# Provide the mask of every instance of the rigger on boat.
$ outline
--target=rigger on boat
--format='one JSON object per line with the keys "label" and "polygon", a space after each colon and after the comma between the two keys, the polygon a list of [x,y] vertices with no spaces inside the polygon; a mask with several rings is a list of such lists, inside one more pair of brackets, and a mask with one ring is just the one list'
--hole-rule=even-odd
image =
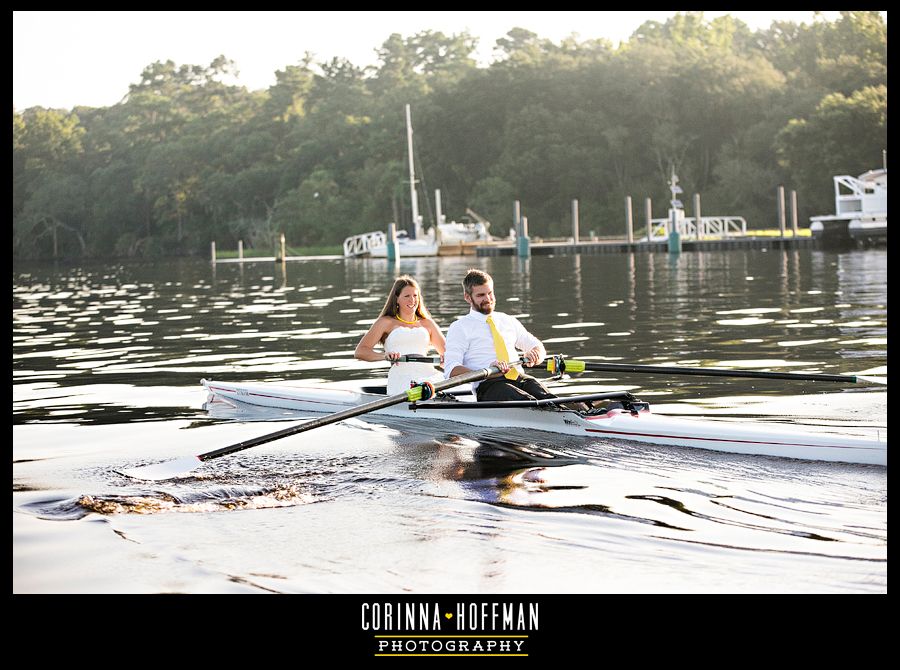
{"label": "rigger on boat", "polygon": [[[208,393],[207,408],[222,402],[238,408],[243,405],[328,414],[285,429],[198,455],[154,465],[120,470],[122,474],[139,479],[160,480],[182,476],[205,461],[364,414],[420,420],[437,420],[490,428],[514,427],[582,437],[702,449],[740,454],[887,466],[887,441],[829,433],[813,433],[799,427],[666,416],[652,413],[649,404],[624,391],[564,396],[535,400],[478,402],[469,393],[448,393],[450,389],[498,375],[500,370],[494,367],[463,374],[444,381],[415,384],[409,391],[391,396],[366,388],[351,390],[319,386],[299,386],[276,384],[239,384],[200,380]],[[854,376],[718,370],[713,369],[590,363],[555,356],[548,360],[548,370],[558,375],[568,371],[600,370],[772,378],[840,382],[857,382]],[[584,411],[571,408],[589,403],[593,408]],[[407,360],[422,360],[426,357],[406,356]],[[598,401],[608,402],[598,407]]]}
{"label": "rigger on boat", "polygon": [[[444,421],[492,428],[513,427],[561,434],[707,449],[724,452],[829,461],[886,465],[886,442],[828,434],[815,434],[780,426],[679,418],[654,414],[648,404],[625,392],[613,393],[564,396],[554,400],[480,402],[469,400],[470,396],[439,395],[431,399],[377,410],[373,415]],[[230,384],[203,380],[203,384],[209,393],[209,402],[224,402],[309,412],[334,412],[373,401],[379,394],[321,387],[302,387],[260,384]],[[565,403],[611,400],[608,405],[585,412],[564,408]]]}

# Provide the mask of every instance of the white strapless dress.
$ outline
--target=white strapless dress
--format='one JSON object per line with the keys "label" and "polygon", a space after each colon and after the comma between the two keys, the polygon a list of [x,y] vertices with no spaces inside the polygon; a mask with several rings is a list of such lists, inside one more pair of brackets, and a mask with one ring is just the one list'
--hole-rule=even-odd
{"label": "white strapless dress", "polygon": [[[443,381],[443,374],[432,365],[425,363],[403,362],[392,365],[388,374],[387,389],[388,395],[396,395],[409,389],[411,382],[433,381]],[[385,352],[398,352],[404,355],[412,354],[426,356],[431,347],[430,340],[430,335],[427,329],[421,326],[411,328],[401,327],[396,328],[389,333],[384,343]]]}

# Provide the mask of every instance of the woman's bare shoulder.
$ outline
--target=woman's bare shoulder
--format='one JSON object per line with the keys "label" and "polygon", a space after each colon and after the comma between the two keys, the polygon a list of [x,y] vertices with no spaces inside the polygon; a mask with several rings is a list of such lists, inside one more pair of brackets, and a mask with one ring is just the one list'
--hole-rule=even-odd
{"label": "woman's bare shoulder", "polygon": [[395,318],[388,316],[380,316],[373,325],[373,327],[377,326],[384,335],[388,334],[401,325]]}
{"label": "woman's bare shoulder", "polygon": [[384,336],[392,330],[394,326],[394,320],[386,316],[379,316],[372,324],[369,329],[369,334],[375,334],[380,336]]}

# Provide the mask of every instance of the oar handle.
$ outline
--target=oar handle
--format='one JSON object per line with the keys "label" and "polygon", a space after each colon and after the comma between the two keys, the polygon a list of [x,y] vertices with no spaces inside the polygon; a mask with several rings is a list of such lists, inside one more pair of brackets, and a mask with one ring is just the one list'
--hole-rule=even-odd
{"label": "oar handle", "polygon": [[548,359],[547,369],[552,373],[595,371],[681,375],[714,376],[745,378],[758,378],[779,379],[799,381],[823,381],[857,383],[857,377],[853,376],[821,374],[786,373],[758,371],[731,370],[712,368],[692,368],[673,366],[660,366],[610,363],[595,363],[556,356]]}
{"label": "oar handle", "polygon": [[421,355],[409,354],[407,355],[401,355],[397,362],[409,362],[424,363],[438,366],[442,364],[441,357],[439,356],[427,356]]}

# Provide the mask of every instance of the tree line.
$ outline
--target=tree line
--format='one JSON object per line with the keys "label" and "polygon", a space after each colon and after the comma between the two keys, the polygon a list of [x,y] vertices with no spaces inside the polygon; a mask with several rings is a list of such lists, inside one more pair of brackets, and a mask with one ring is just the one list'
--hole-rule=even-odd
{"label": "tree line", "polygon": [[335,245],[351,234],[386,229],[388,221],[411,228],[404,105],[412,105],[420,204],[427,226],[434,221],[432,190],[440,187],[444,213],[461,221],[468,207],[494,223],[492,232],[503,235],[512,224],[513,200],[520,201],[532,235],[549,237],[569,234],[569,201],[579,198],[582,229],[605,235],[622,233],[625,196],[654,198],[654,216],[664,216],[670,198],[666,183],[674,169],[686,194],[701,193],[704,213],[744,216],[753,228],[774,225],[778,184],[799,191],[801,221],[833,210],[832,175],[878,168],[886,145],[886,23],[879,13],[858,11],[808,24],[777,22],[757,32],[729,16],[706,20],[701,12],[679,13],[664,23],[647,21],[616,49],[607,40],[572,37],[556,43],[517,27],[496,42],[494,60],[486,68],[474,62],[475,37],[427,31],[408,37],[393,33],[379,49],[377,66],[361,68],[342,58],[317,63],[310,54],[276,72],[276,84],[258,92],[225,83],[236,68],[224,55],[205,66],[157,62],[148,65],[120,102],[110,107],[61,110],[35,107],[13,113],[13,196],[14,258],[62,256],[151,257],[167,254],[206,254],[212,239],[223,249],[243,244],[269,251],[282,231],[291,246]]}

